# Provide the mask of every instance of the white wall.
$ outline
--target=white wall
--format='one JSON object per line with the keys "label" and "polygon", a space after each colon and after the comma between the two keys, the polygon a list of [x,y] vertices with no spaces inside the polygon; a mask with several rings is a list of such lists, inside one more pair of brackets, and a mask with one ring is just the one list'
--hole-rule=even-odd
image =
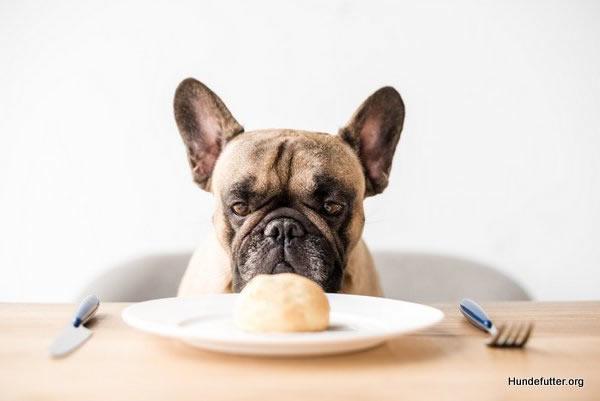
{"label": "white wall", "polygon": [[0,301],[70,301],[90,279],[125,260],[150,253],[192,249],[210,223],[212,197],[193,186],[183,149],[172,117],[172,93],[180,80],[191,75],[205,82],[219,94],[245,128],[288,127],[335,132],[365,97],[380,86],[391,84],[403,94],[408,113],[387,192],[367,202],[366,237],[372,248],[452,254],[489,264],[520,280],[536,299],[600,299],[600,2],[589,1],[471,1],[357,2],[350,1],[274,2],[153,2],[15,1],[0,4]]}

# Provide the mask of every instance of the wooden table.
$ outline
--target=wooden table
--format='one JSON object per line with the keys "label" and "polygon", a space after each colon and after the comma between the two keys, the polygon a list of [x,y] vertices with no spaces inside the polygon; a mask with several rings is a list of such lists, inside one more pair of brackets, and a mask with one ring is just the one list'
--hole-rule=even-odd
{"label": "wooden table", "polygon": [[[600,400],[600,302],[528,303],[483,304],[497,320],[534,320],[537,328],[526,350],[504,350],[485,347],[483,334],[467,324],[454,305],[438,305],[446,314],[444,321],[432,328],[394,340],[372,350],[345,355],[311,358],[259,358],[225,355],[195,349],[174,341],[140,333],[126,326],[120,318],[120,312],[127,304],[103,304],[92,327],[95,333],[87,344],[64,360],[51,360],[47,355],[47,346],[73,313],[74,305],[22,304],[0,304],[0,400],[88,400],[112,401],[117,400],[262,400],[439,400],[470,399],[474,400],[535,399]],[[576,385],[520,386],[507,384],[509,378],[548,377],[584,379],[583,388]]]}

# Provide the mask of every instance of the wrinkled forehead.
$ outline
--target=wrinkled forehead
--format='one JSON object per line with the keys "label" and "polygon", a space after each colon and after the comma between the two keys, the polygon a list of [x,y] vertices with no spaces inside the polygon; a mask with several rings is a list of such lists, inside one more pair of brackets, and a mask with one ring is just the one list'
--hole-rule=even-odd
{"label": "wrinkled forehead", "polygon": [[342,187],[347,191],[351,191],[360,196],[364,194],[365,186],[362,168],[353,150],[336,136],[325,134],[291,130],[270,130],[245,133],[237,137],[225,147],[215,167],[212,180],[212,191],[219,194],[243,183],[254,191],[267,194],[278,192],[284,189],[293,194],[311,193],[319,181],[328,181],[334,186]]}

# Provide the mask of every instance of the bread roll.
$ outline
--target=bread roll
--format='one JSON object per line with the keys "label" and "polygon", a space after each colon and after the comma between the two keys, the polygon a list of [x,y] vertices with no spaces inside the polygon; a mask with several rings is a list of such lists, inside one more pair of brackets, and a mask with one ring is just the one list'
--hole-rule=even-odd
{"label": "bread roll", "polygon": [[235,322],[238,327],[248,332],[294,332],[321,331],[327,329],[329,322],[329,305],[327,297],[320,286],[311,280],[302,276],[290,273],[283,273],[272,275],[259,275],[253,278],[240,293],[234,313]]}

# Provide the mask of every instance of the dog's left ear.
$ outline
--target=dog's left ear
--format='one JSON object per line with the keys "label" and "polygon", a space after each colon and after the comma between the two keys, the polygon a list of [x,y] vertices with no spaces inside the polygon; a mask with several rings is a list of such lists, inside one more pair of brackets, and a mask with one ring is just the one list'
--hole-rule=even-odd
{"label": "dog's left ear", "polygon": [[379,194],[387,187],[392,161],[396,146],[399,140],[403,125],[405,113],[404,105],[400,95],[393,87],[383,87],[371,95],[357,110],[346,127],[340,130],[339,135],[355,149],[363,166],[366,180],[366,196]]}
{"label": "dog's left ear", "polygon": [[174,108],[175,118],[181,135],[187,150],[189,161],[192,169],[194,181],[206,190],[210,190],[210,178],[215,164],[222,149],[229,140],[244,131],[243,127],[238,123],[218,96],[202,83],[192,78],[188,78],[181,82],[176,90],[174,101]]}

